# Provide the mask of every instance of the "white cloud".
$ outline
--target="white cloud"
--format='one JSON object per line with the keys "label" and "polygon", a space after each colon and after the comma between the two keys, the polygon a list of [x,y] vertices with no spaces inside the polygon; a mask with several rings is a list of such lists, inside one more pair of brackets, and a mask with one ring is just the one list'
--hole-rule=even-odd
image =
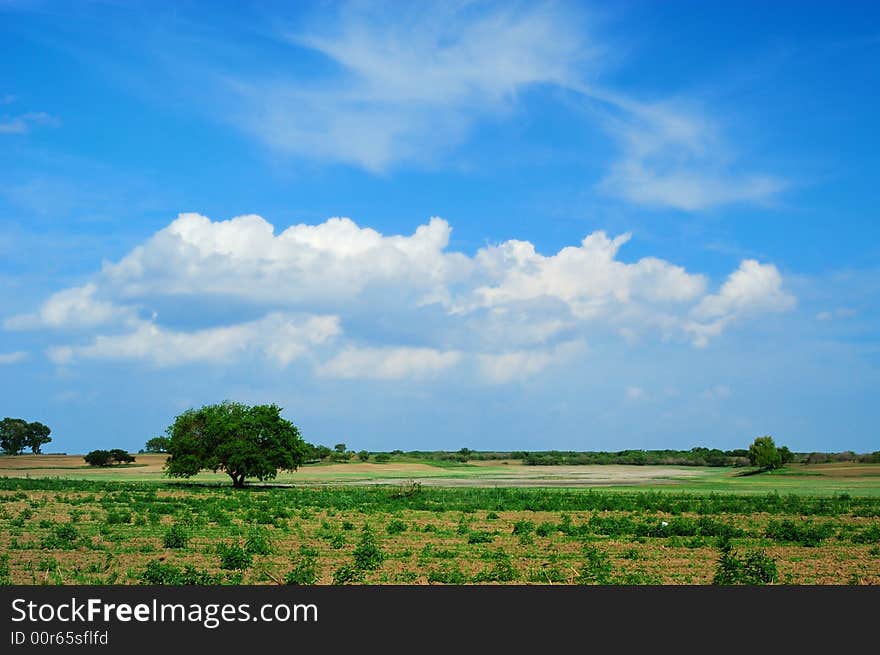
{"label": "white cloud", "polygon": [[695,317],[701,319],[715,319],[750,313],[776,312],[790,310],[795,304],[795,298],[782,289],[782,278],[777,268],[771,264],[762,264],[752,258],[741,262],[739,269],[730,275],[718,294],[706,296],[694,310]]}
{"label": "white cloud", "polygon": [[461,358],[461,353],[454,351],[443,352],[430,348],[399,347],[389,348],[362,348],[348,347],[320,367],[318,371],[322,376],[347,379],[365,379],[394,380],[406,378],[419,378],[432,377],[457,364]]}
{"label": "white cloud", "polygon": [[477,253],[476,261],[489,278],[498,283],[479,287],[475,290],[473,303],[489,307],[550,296],[565,302],[578,319],[589,319],[608,314],[613,305],[624,305],[632,302],[665,303],[687,302],[696,298],[705,290],[706,280],[702,275],[690,275],[682,268],[655,258],[644,258],[633,264],[627,264],[616,260],[618,249],[630,239],[629,233],[611,239],[601,230],[584,237],[580,247],[567,247],[550,257],[537,254],[532,243],[512,240],[498,246],[483,248]]}
{"label": "white cloud", "polygon": [[827,321],[832,320],[833,316],[832,312],[826,311],[821,311],[816,314],[815,319],[821,321]]}
{"label": "white cloud", "polygon": [[716,293],[709,293],[707,277],[653,256],[626,263],[617,257],[631,235],[611,237],[600,231],[586,236],[581,243],[544,256],[528,241],[512,240],[479,249],[473,256],[448,250],[450,225],[436,217],[409,235],[385,235],[341,217],[316,225],[295,225],[276,235],[273,226],[257,215],[216,222],[197,214],[184,214],[117,262],[107,262],[88,284],[53,293],[36,313],[7,318],[6,329],[51,328],[92,332],[92,342],[55,345],[48,354],[58,364],[88,359],[140,360],[163,366],[195,362],[231,361],[257,354],[282,366],[304,357],[327,377],[392,379],[431,377],[466,359],[474,361],[484,381],[499,383],[521,379],[576,356],[593,337],[620,338],[632,346],[652,336],[704,345],[721,334],[729,324],[761,314],[789,310],[796,301],[784,288],[781,273],[772,265],[745,259]]}
{"label": "white cloud", "polygon": [[197,362],[223,362],[252,349],[282,366],[303,355],[313,346],[324,343],[340,333],[338,319],[333,316],[292,317],[281,314],[269,314],[261,320],[234,325],[184,332],[169,330],[152,323],[142,323],[132,332],[114,336],[98,335],[91,344],[82,346],[57,346],[49,349],[48,356],[55,364],[66,364],[85,359],[146,361],[158,366],[182,365]]}
{"label": "white cloud", "polygon": [[555,364],[559,364],[584,351],[586,346],[581,342],[570,342],[561,344],[552,350],[539,350],[506,352],[498,354],[477,354],[477,360],[482,377],[492,383],[501,384],[526,379]]}
{"label": "white cloud", "polygon": [[783,289],[782,276],[773,264],[762,264],[753,259],[742,260],[739,269],[730,274],[718,293],[704,297],[691,313],[694,320],[686,325],[685,329],[694,335],[694,343],[699,346],[705,346],[710,338],[718,335],[729,324],[740,319],[766,313],[776,313],[791,310],[796,304],[796,298]]}
{"label": "white cloud", "polygon": [[55,293],[46,300],[36,314],[27,314],[10,317],[4,321],[4,327],[13,330],[37,328],[41,327],[66,329],[71,328],[91,327],[111,323],[132,323],[136,318],[136,311],[130,307],[121,307],[105,300],[96,299],[98,288],[93,282],[83,286],[66,289]]}
{"label": "white cloud", "polygon": [[15,352],[0,353],[0,365],[5,365],[18,363],[28,359],[28,353],[23,351],[13,351]]}
{"label": "white cloud", "polygon": [[216,222],[197,214],[181,214],[177,219],[116,264],[106,264],[102,273],[106,285],[128,298],[151,295],[180,296],[194,295],[241,296],[255,301],[268,300],[290,304],[309,302],[347,302],[370,289],[402,289],[415,295],[416,303],[441,296],[446,283],[468,272],[468,259],[461,254],[444,252],[451,230],[445,220],[433,218],[409,236],[384,236],[371,228],[361,228],[348,218],[332,218],[318,225],[294,225],[275,236],[273,226],[259,216],[249,215]]}

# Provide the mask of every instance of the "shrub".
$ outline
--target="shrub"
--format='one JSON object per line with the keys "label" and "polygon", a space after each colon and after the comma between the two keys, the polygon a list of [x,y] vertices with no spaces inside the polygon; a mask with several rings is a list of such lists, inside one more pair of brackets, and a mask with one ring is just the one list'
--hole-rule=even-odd
{"label": "shrub", "polygon": [[407,527],[406,523],[398,519],[394,519],[387,524],[386,530],[389,535],[393,535],[401,533],[406,531]]}
{"label": "shrub", "polygon": [[181,549],[186,548],[189,536],[184,526],[177,524],[173,524],[163,536],[163,547],[171,549]]}
{"label": "shrub", "polygon": [[128,524],[132,522],[132,515],[130,511],[125,510],[115,511],[115,510],[107,513],[105,520],[105,523],[109,525],[118,524]]}
{"label": "shrub", "polygon": [[225,570],[243,570],[249,568],[252,563],[252,554],[237,544],[230,545],[222,544],[218,548],[218,553],[220,556],[221,568]]}
{"label": "shrub", "polygon": [[629,548],[621,554],[621,558],[629,560],[637,560],[643,558],[639,552],[636,548]]}
{"label": "shrub", "polygon": [[428,583],[454,584],[460,585],[466,583],[468,580],[467,576],[461,571],[457,565],[451,565],[449,566],[431,570],[428,575]]}
{"label": "shrub", "polygon": [[475,530],[468,533],[467,544],[491,543],[494,539],[494,535],[492,533],[484,531]]}
{"label": "shrub", "polygon": [[361,582],[364,580],[364,571],[358,567],[352,564],[344,564],[335,570],[333,576],[333,584],[338,585],[351,584]]}
{"label": "shrub", "polygon": [[598,584],[603,585],[611,583],[612,571],[612,565],[608,555],[601,551],[595,546],[591,544],[586,544],[583,549],[584,561],[576,579],[577,584]]}
{"label": "shrub", "polygon": [[512,533],[515,535],[528,535],[535,530],[535,526],[532,521],[523,519],[515,522],[513,528]]}
{"label": "shrub", "polygon": [[765,532],[765,536],[780,542],[796,543],[800,545],[813,547],[820,545],[823,540],[831,535],[833,529],[827,524],[816,524],[803,521],[798,522],[785,519],[781,521],[771,520]]}
{"label": "shrub", "polygon": [[47,557],[40,560],[37,564],[37,570],[42,571],[56,571],[59,567],[59,562],[53,557]]}
{"label": "shrub", "polygon": [[9,554],[4,553],[0,555],[0,586],[9,586],[12,584],[9,563]]}
{"label": "shrub", "polygon": [[880,544],[880,524],[874,524],[865,529],[855,533],[851,539],[854,544]]}
{"label": "shrub", "polygon": [[191,565],[187,565],[182,569],[170,563],[164,563],[158,560],[153,560],[148,563],[146,568],[142,573],[139,579],[141,583],[152,585],[200,585],[204,586],[220,584],[219,576],[210,575],[207,571],[200,571]]}
{"label": "shrub", "polygon": [[287,573],[284,579],[285,584],[290,585],[314,585],[318,578],[316,557],[311,549],[301,548],[299,558],[295,559],[293,563],[293,569]]}
{"label": "shrub", "polygon": [[475,582],[509,582],[514,581],[517,577],[517,572],[511,562],[509,555],[503,549],[499,549],[492,554],[492,567],[477,574],[474,579]]}
{"label": "shrub", "polygon": [[266,555],[271,554],[273,550],[270,536],[266,529],[260,528],[253,528],[248,535],[245,544],[245,548],[248,553],[262,555]]}
{"label": "shrub", "polygon": [[385,555],[378,544],[375,535],[368,525],[365,525],[358,544],[353,552],[354,564],[359,570],[376,570],[381,566],[385,558]]}
{"label": "shrub", "polygon": [[56,526],[53,532],[46,536],[41,543],[41,548],[46,549],[72,549],[76,547],[75,542],[79,536],[75,527],[69,522]]}
{"label": "shrub", "polygon": [[544,522],[535,527],[535,534],[541,537],[546,537],[551,535],[557,532],[557,526],[551,522]]}
{"label": "shrub", "polygon": [[727,543],[722,545],[722,550],[713,579],[713,585],[760,585],[769,584],[778,580],[778,574],[775,562],[764,551],[758,550],[749,551],[742,557],[738,556]]}

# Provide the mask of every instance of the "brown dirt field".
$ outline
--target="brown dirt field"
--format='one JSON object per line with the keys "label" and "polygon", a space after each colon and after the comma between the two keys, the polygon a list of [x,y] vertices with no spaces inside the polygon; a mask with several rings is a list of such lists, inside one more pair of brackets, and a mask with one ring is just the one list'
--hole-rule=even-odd
{"label": "brown dirt field", "polygon": [[[99,471],[103,469],[89,467],[85,462],[82,455],[19,455],[17,456],[0,456],[0,476],[21,477],[26,473],[33,477],[40,477],[44,475],[57,475],[60,471],[67,470],[72,472],[80,470]],[[135,466],[117,467],[108,467],[102,470],[120,475],[130,473],[134,475],[155,472],[161,472],[168,455],[162,454],[136,454]]]}
{"label": "brown dirt field", "polygon": [[[366,573],[366,583],[429,584],[430,572],[454,566],[470,577],[493,566],[489,555],[503,548],[518,574],[517,583],[572,583],[583,566],[583,541],[557,532],[524,540],[512,532],[514,522],[526,519],[537,525],[546,522],[558,524],[565,513],[577,526],[588,521],[595,511],[497,511],[494,519],[486,509],[473,512],[408,510],[364,514],[358,510],[313,509],[305,513],[298,510],[280,526],[260,526],[270,537],[274,552],[254,557],[254,565],[243,574],[243,584],[273,584],[289,572],[302,544],[316,549],[320,584],[332,584],[335,569],[352,561],[353,552],[365,523],[373,527],[387,559],[378,571]],[[241,542],[253,525],[247,522],[244,511],[224,510],[232,522],[226,527],[207,520],[192,527],[190,543],[185,550],[169,550],[162,547],[162,536],[174,517],[165,514],[154,524],[144,514],[132,516],[132,523],[108,525],[104,519],[112,505],[102,504],[107,496],[90,492],[31,491],[24,495],[1,491],[0,552],[9,555],[9,570],[13,584],[136,584],[148,561],[157,559],[180,566],[188,564],[213,574],[225,574],[219,567],[217,543]],[[754,536],[738,539],[735,549],[763,548],[776,562],[781,584],[880,584],[880,559],[873,544],[857,545],[844,538],[831,537],[818,547],[779,544],[758,536],[778,514],[716,514],[715,519],[746,529]],[[688,546],[689,538],[645,538],[593,536],[587,541],[608,556],[616,574],[639,575],[660,584],[711,584],[719,553],[711,539]],[[41,542],[61,522],[72,520],[84,540],[71,550],[41,547]],[[842,516],[816,516],[805,520],[851,529],[863,529],[880,521],[877,517]],[[471,529],[492,533],[492,542],[472,544],[457,529],[463,516]],[[663,513],[608,511],[599,514],[655,520],[668,516]],[[162,489],[155,494],[158,500],[181,500],[193,492]],[[392,519],[404,521],[405,532],[389,535],[386,527]],[[344,535],[344,544],[336,549],[326,537],[326,531]],[[218,492],[204,492],[196,497],[205,500],[231,498]],[[29,514],[22,524],[13,524],[14,518]],[[343,523],[350,522],[353,529],[344,530]],[[445,550],[453,557],[437,556]]]}
{"label": "brown dirt field", "polygon": [[829,464],[791,465],[792,471],[807,474],[820,475],[825,477],[842,478],[857,477],[880,476],[880,464],[844,463],[831,463]]}

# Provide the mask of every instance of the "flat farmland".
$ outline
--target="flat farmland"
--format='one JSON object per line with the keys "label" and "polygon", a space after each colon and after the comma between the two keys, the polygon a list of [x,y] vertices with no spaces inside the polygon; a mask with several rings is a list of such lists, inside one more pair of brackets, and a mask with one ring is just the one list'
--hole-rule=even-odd
{"label": "flat farmland", "polygon": [[[509,460],[461,463],[412,461],[405,460],[386,463],[342,463],[307,465],[294,472],[282,472],[269,484],[294,486],[387,485],[413,481],[425,486],[455,487],[616,488],[623,490],[637,488],[708,493],[769,493],[819,495],[845,494],[880,497],[880,464],[857,464],[849,463],[802,465],[796,464],[779,471],[743,477],[743,470],[729,467],[605,465],[527,466],[518,460]],[[137,454],[135,464],[102,468],[87,466],[80,455],[42,455],[0,456],[0,478],[49,478],[75,480],[147,482],[170,482],[163,472],[166,454]],[[229,483],[229,477],[221,473],[202,472],[190,480],[197,483],[220,484]]]}
{"label": "flat farmland", "polygon": [[[0,477],[0,581],[9,584],[711,584],[725,552],[748,562],[749,553],[760,553],[762,566],[773,566],[772,582],[783,584],[880,584],[880,499],[874,494],[807,494],[798,486],[798,493],[708,492],[686,485],[659,484],[657,488],[468,486],[427,486],[413,480],[385,479],[384,484],[304,484],[236,490],[224,485]],[[779,475],[772,478],[808,485],[820,476]],[[840,470],[826,479],[872,478],[868,475],[840,475]],[[749,484],[760,475],[729,480]],[[132,469],[111,471],[113,477],[127,475]]]}

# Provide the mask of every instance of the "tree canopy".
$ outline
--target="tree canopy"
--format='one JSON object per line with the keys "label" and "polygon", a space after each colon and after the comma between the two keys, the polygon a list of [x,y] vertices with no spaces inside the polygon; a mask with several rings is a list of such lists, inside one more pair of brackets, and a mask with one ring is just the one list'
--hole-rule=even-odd
{"label": "tree canopy", "polygon": [[99,449],[88,452],[83,458],[90,466],[108,467],[117,464],[125,464],[134,462],[135,458],[126,451],[122,449],[115,449],[109,450]]}
{"label": "tree canopy", "polygon": [[19,455],[26,447],[30,448],[33,454],[40,454],[42,446],[51,441],[49,435],[52,430],[41,422],[28,422],[22,419],[6,417],[0,423],[0,447],[5,455]]}
{"label": "tree canopy", "polygon": [[785,446],[782,451],[776,446],[772,437],[766,435],[761,437],[756,438],[749,448],[748,453],[750,464],[765,470],[774,470],[782,467],[785,462],[784,459],[790,460],[791,453]]}
{"label": "tree canopy", "polygon": [[295,471],[306,459],[307,447],[295,425],[280,416],[281,408],[273,404],[250,406],[236,402],[226,401],[220,404],[207,405],[197,409],[190,409],[176,417],[174,422],[166,431],[168,436],[167,451],[170,455],[165,464],[166,473],[173,477],[190,477],[202,470],[223,471],[230,476],[235,487],[243,487],[246,478],[255,478],[261,481],[275,478],[279,470]]}
{"label": "tree canopy", "polygon": [[168,452],[169,439],[166,437],[158,436],[150,439],[146,442],[144,450],[145,453],[164,453]]}

